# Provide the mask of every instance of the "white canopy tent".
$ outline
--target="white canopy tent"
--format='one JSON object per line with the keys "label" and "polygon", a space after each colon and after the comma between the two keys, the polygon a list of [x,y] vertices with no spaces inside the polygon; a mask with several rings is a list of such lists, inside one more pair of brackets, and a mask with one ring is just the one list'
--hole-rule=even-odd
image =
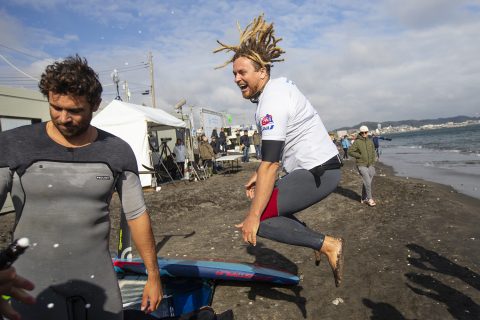
{"label": "white canopy tent", "polygon": [[[96,127],[115,135],[128,143],[132,149],[136,157],[139,171],[145,171],[142,164],[152,167],[151,158],[151,153],[148,140],[149,129],[157,131],[175,128],[186,128],[185,122],[169,114],[162,110],[124,102],[115,100],[109,104],[94,117],[91,123]],[[151,174],[141,174],[140,178],[142,186],[151,186],[152,182],[152,178]]]}

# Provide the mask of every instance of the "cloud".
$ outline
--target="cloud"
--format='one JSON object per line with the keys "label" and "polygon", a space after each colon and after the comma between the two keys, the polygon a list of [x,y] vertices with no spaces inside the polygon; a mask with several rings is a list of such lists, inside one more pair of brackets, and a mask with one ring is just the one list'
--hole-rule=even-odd
{"label": "cloud", "polygon": [[[100,76],[105,87],[105,100],[112,99],[115,93],[110,75],[113,68],[118,68],[121,81],[128,80],[133,94],[133,102],[151,104],[151,96],[143,96],[139,93],[149,87],[149,70],[144,68],[126,68],[125,64],[137,66],[146,61],[148,52],[153,52],[157,105],[169,110],[181,97],[187,99],[187,105],[231,113],[240,122],[251,121],[255,107],[248,101],[244,100],[233,82],[231,65],[219,70],[213,69],[231,57],[227,53],[211,54],[217,46],[216,39],[233,44],[238,42],[237,19],[244,28],[255,15],[264,12],[267,20],[275,23],[277,36],[285,38],[280,44],[286,51],[285,62],[276,64],[272,71],[273,77],[286,76],[293,80],[316,108],[329,129],[365,121],[379,121],[448,116],[460,114],[473,115],[478,109],[480,78],[480,63],[477,56],[480,51],[480,13],[478,1],[427,0],[423,1],[302,1],[215,1],[189,2],[167,1],[160,4],[153,0],[143,1],[95,1],[71,2],[22,0],[13,2],[12,6],[31,6],[40,13],[72,15],[93,27],[104,26],[104,41],[93,41],[79,32],[66,32],[54,25],[29,24],[19,18],[19,10],[0,11],[0,42],[44,58],[51,57],[74,50],[87,58],[94,68],[101,71]],[[31,56],[24,68],[37,70],[45,62],[33,64]],[[25,57],[16,56],[19,62],[25,62]]]}
{"label": "cloud", "polygon": [[467,8],[471,5],[479,5],[479,1],[465,0],[459,0],[455,1],[445,0],[424,0],[420,1],[412,0],[401,1],[389,0],[384,3],[383,8],[389,16],[396,18],[399,23],[403,24],[406,28],[419,29],[428,28],[453,23],[461,23],[467,21],[471,21],[475,18]]}

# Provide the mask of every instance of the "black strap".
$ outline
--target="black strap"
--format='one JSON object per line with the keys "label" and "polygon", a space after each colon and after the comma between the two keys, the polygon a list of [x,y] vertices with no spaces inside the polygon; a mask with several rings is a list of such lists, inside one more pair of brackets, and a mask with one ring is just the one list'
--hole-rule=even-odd
{"label": "black strap", "polygon": [[338,154],[337,155],[328,160],[322,164],[311,169],[309,171],[313,174],[317,188],[320,186],[321,182],[321,177],[325,172],[327,170],[332,170],[342,168],[343,164]]}

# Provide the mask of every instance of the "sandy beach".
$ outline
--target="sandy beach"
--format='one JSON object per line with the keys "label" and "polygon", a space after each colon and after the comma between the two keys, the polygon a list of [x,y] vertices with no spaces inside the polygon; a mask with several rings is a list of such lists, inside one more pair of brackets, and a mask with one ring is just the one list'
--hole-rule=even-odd
{"label": "sandy beach", "polygon": [[[256,167],[257,163],[244,164],[237,174],[215,175],[207,181],[195,182],[181,182],[162,186],[161,192],[145,191],[145,197],[152,218],[159,256],[169,257],[206,259],[210,258],[252,262],[283,269],[299,275],[302,279],[298,286],[286,287],[255,283],[218,282],[212,306],[219,312],[232,309],[236,319],[480,319],[480,232],[478,214],[480,200],[463,195],[446,186],[415,179],[394,176],[390,168],[379,164],[373,185],[377,206],[372,208],[360,203],[361,181],[352,161],[346,161],[341,182],[336,191],[323,201],[296,215],[313,229],[332,235],[344,237],[347,241],[343,287],[335,288],[331,270],[325,260],[315,267],[313,250],[290,246],[260,238],[256,247],[245,245],[233,224],[241,222],[250,204],[244,194],[243,185]],[[110,249],[115,252],[118,229],[119,201],[115,196],[112,205],[112,227]],[[13,213],[1,217],[1,247],[5,247],[14,219]]]}

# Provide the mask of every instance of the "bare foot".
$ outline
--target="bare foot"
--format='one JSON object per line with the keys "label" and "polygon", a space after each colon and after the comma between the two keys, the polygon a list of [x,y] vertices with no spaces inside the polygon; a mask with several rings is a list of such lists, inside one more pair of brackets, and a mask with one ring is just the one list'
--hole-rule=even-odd
{"label": "bare foot", "polygon": [[[326,255],[332,270],[335,282],[336,287],[339,287],[343,279],[343,270],[344,246],[345,242],[343,238],[335,238],[330,236],[326,236],[320,252],[321,253]],[[316,262],[318,266],[319,260],[319,255],[316,254]]]}

